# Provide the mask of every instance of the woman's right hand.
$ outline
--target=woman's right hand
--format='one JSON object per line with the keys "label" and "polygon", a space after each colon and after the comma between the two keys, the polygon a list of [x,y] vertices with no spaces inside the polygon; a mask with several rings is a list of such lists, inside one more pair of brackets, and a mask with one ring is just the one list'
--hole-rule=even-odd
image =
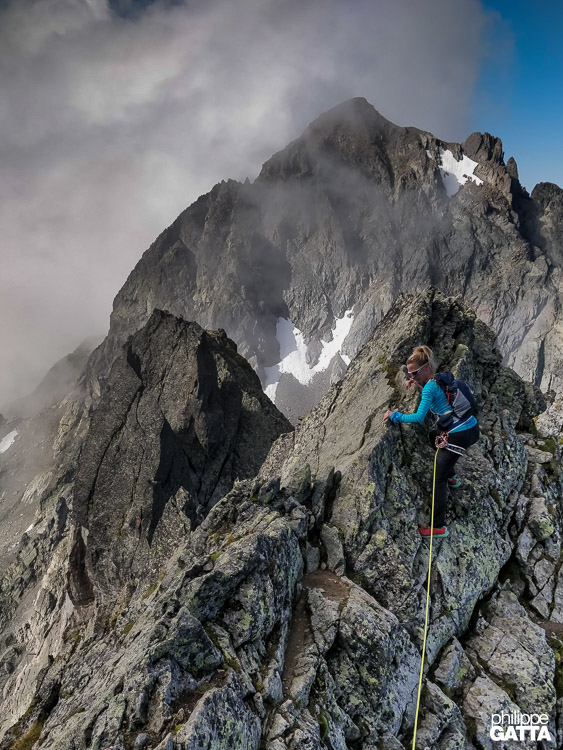
{"label": "woman's right hand", "polygon": [[410,379],[406,381],[406,386],[407,388],[411,388],[413,386],[417,388],[418,390],[422,390],[422,385],[415,380],[414,378],[410,378]]}

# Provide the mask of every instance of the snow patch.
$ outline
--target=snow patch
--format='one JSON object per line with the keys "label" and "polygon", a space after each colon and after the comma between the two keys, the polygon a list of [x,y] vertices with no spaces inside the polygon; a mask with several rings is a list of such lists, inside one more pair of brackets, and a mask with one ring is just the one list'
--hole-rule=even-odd
{"label": "snow patch", "polygon": [[11,446],[14,442],[17,435],[19,431],[15,430],[6,435],[0,442],[0,454],[6,452]]}
{"label": "snow patch", "polygon": [[[336,320],[335,328],[332,330],[333,336],[331,343],[321,340],[322,348],[318,363],[312,368],[314,373],[325,371],[336,354],[339,354],[345,339],[350,331],[354,318],[352,313],[352,309],[346,311],[343,317]],[[342,357],[346,364],[350,363],[349,357]]]}
{"label": "snow patch", "polygon": [[[448,196],[451,197],[456,194],[462,185],[471,180],[478,185],[482,185],[483,181],[474,174],[474,170],[479,164],[464,155],[460,161],[456,160],[453,154],[449,149],[445,151],[440,147],[439,151],[441,159],[440,174]],[[429,152],[426,153],[430,156]]]}
{"label": "snow patch", "polygon": [[25,531],[24,533],[29,533],[33,528],[33,524],[31,524]]}
{"label": "snow patch", "polygon": [[[273,403],[275,403],[275,399],[277,390],[277,388],[279,381],[276,382],[268,385],[264,388],[264,392]],[[267,368],[265,369],[269,369],[271,368]]]}
{"label": "snow patch", "polygon": [[[274,401],[279,381],[283,373],[291,374],[303,385],[310,383],[315,374],[325,371],[335,355],[339,354],[344,341],[352,326],[354,318],[351,309],[344,313],[343,317],[336,320],[332,341],[328,342],[321,339],[322,348],[317,364],[312,368],[306,360],[307,348],[303,334],[293,323],[290,319],[279,318],[276,327],[276,337],[279,341],[281,361],[274,366],[265,368],[266,382],[264,390],[270,399]],[[350,365],[350,358],[345,355],[341,356],[346,365]]]}

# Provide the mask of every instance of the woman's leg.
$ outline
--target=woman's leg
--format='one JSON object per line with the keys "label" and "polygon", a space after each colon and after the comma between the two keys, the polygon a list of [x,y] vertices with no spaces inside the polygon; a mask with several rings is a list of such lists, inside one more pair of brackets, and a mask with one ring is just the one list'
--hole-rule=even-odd
{"label": "woman's leg", "polygon": [[[435,495],[434,528],[437,528],[445,525],[446,517],[448,490],[448,478],[454,474],[454,466],[461,455],[445,448],[439,450],[436,460]],[[476,443],[479,437],[479,428],[476,424],[473,428],[449,435],[448,443],[465,449]]]}
{"label": "woman's leg", "polygon": [[434,528],[438,528],[444,526],[446,521],[446,516],[448,492],[448,477],[453,474],[453,468],[460,456],[446,449],[439,449],[436,459],[435,483],[434,496]]}
{"label": "woman's leg", "polygon": [[478,441],[480,433],[478,425],[473,426],[475,427],[456,433],[450,433],[448,442],[453,445],[456,445],[465,449],[466,449]]}

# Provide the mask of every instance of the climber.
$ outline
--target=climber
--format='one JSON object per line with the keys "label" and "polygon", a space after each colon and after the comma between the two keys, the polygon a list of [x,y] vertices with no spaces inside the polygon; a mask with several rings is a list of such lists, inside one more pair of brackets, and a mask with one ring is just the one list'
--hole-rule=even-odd
{"label": "climber", "polygon": [[436,364],[431,350],[426,346],[417,346],[407,360],[407,387],[415,386],[422,391],[421,401],[415,414],[404,414],[398,411],[387,410],[382,420],[395,424],[404,423],[422,423],[430,409],[438,417],[437,428],[430,431],[430,440],[432,447],[438,449],[435,466],[435,506],[434,527],[419,527],[419,533],[424,537],[444,537],[449,534],[445,525],[448,493],[449,487],[456,488],[462,483],[454,473],[454,465],[467,448],[477,442],[479,435],[479,428],[474,412],[474,400],[465,383],[460,383],[468,397],[465,401],[463,395],[459,398],[465,405],[465,413],[462,417],[448,402],[444,388],[438,383],[444,380],[458,384],[450,373],[436,374]]}

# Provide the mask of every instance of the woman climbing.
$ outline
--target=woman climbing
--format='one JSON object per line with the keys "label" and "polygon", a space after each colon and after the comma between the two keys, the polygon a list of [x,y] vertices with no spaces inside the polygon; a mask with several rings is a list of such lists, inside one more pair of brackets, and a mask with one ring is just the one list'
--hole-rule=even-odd
{"label": "woman climbing", "polygon": [[437,381],[451,381],[454,385],[458,383],[449,372],[436,375],[436,364],[431,350],[426,346],[417,346],[407,360],[407,387],[415,386],[422,391],[421,401],[416,413],[410,414],[387,410],[383,418],[394,424],[402,423],[422,423],[430,409],[438,418],[437,429],[430,432],[430,440],[432,447],[438,449],[435,466],[435,504],[434,527],[419,527],[419,533],[425,537],[441,537],[449,535],[445,525],[448,493],[448,487],[454,488],[460,486],[460,480],[454,475],[454,465],[467,448],[477,442],[479,435],[479,429],[476,418],[471,407],[472,394],[468,393],[466,384],[461,384],[464,388],[459,401],[464,401],[465,414],[459,417],[460,408],[455,410],[447,397],[444,389]]}

